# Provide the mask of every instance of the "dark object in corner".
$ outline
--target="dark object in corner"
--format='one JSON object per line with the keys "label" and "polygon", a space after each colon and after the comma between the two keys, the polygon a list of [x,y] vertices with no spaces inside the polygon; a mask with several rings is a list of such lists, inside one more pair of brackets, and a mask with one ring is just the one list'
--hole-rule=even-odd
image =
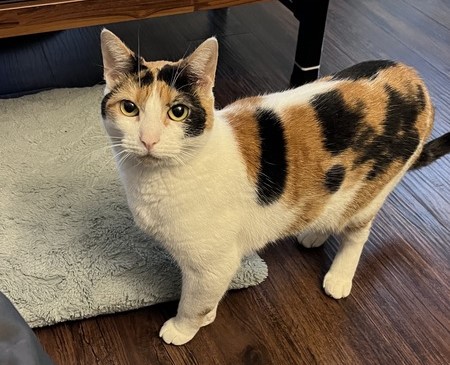
{"label": "dark object in corner", "polygon": [[0,364],[5,365],[55,365],[44,351],[33,332],[18,312],[7,298],[0,292]]}

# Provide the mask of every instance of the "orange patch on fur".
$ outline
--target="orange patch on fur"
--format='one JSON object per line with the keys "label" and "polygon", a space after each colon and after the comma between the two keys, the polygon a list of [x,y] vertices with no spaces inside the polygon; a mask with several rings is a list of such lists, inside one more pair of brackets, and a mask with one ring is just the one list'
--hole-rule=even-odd
{"label": "orange patch on fur", "polygon": [[256,108],[262,98],[254,97],[239,100],[230,105],[223,111],[225,117],[233,129],[242,156],[247,169],[247,173],[251,182],[256,185],[260,168],[261,146],[258,125],[255,115]]}
{"label": "orange patch on fur", "polygon": [[404,95],[408,95],[412,98],[416,98],[420,94],[420,90],[422,90],[425,104],[424,110],[420,113],[415,125],[419,133],[419,136],[421,140],[427,139],[431,132],[434,116],[434,111],[431,99],[427,90],[425,83],[415,69],[403,64],[399,64],[396,66],[380,71],[379,76],[373,81],[374,87],[382,89],[387,85]]}
{"label": "orange patch on fur", "polygon": [[[369,160],[363,164],[354,166],[354,162],[358,156],[358,152],[351,148],[333,156],[325,150],[322,139],[323,135],[314,111],[308,106],[302,105],[287,109],[281,114],[288,146],[288,164],[289,168],[288,179],[284,199],[297,213],[297,218],[295,222],[290,228],[290,233],[297,232],[305,227],[317,217],[326,205],[331,194],[324,189],[324,174],[331,166],[338,165],[345,167],[345,177],[339,189],[343,195],[347,189],[353,188],[357,183],[363,182],[353,201],[349,204],[341,219],[341,229],[345,229],[347,224],[363,209],[367,207],[378,195],[398,174],[405,164],[400,161],[393,161],[389,167],[372,180],[366,178],[373,167],[373,161]],[[383,134],[388,102],[386,87],[388,85],[404,96],[415,98],[419,91],[423,89],[424,107],[419,114],[414,124],[418,131],[420,143],[416,150],[417,156],[423,142],[429,137],[433,122],[433,109],[429,95],[423,82],[414,70],[406,66],[400,65],[383,71],[374,80],[364,79],[353,81],[344,81],[335,88],[341,92],[344,102],[352,109],[362,108],[364,116],[362,122],[372,128],[376,135]],[[369,225],[370,219],[362,223]]]}
{"label": "orange patch on fur", "polygon": [[324,181],[325,173],[333,164],[330,153],[324,149],[323,135],[314,110],[308,103],[288,108],[280,114],[287,143],[287,162],[288,170],[285,190],[282,198],[284,202],[296,212],[296,219],[293,225],[289,229],[289,233],[299,232],[319,215],[325,206],[330,194],[325,188]]}
{"label": "orange patch on fur", "polygon": [[343,81],[337,88],[337,90],[341,91],[344,102],[353,109],[362,108],[364,115],[364,122],[374,129],[375,133],[382,133],[383,129],[382,122],[385,116],[385,110],[387,102],[387,97],[383,88],[376,87],[372,87],[370,81],[362,79],[357,81]]}
{"label": "orange patch on fur", "polygon": [[[419,143],[414,154],[419,155],[423,144],[429,136],[433,125],[434,111],[430,98],[425,85],[414,69],[404,65],[398,65],[398,66],[381,71],[378,77],[372,81],[372,87],[377,93],[385,90],[386,86],[394,89],[405,97],[415,99],[419,102],[419,90],[423,90],[423,99],[424,105],[423,109],[418,115],[414,125],[417,130],[419,139]],[[389,168],[374,179],[370,181],[366,181],[364,188],[359,191],[355,197],[352,204],[344,214],[344,220],[349,220],[362,209],[366,208],[373,201],[383,188],[393,180],[398,174],[405,164],[400,161],[393,161]],[[376,114],[370,113],[370,108],[366,120],[373,126],[374,123],[382,124],[384,120],[384,113],[386,113],[386,106],[380,104],[378,112],[375,108]],[[367,170],[369,162],[358,168]],[[411,159],[409,166],[412,164],[415,159]],[[387,99],[380,95],[379,99]]]}

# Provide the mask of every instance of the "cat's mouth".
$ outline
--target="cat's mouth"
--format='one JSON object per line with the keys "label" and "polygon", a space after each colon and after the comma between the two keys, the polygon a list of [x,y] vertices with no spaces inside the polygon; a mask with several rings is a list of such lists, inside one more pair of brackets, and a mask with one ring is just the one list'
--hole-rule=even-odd
{"label": "cat's mouth", "polygon": [[174,154],[171,150],[170,153],[166,153],[166,151],[159,151],[157,150],[145,151],[145,152],[141,150],[133,152],[135,160],[141,164],[148,165],[171,165],[177,162],[179,160],[175,157],[174,159]]}
{"label": "cat's mouth", "polygon": [[156,161],[161,160],[161,157],[157,156],[157,155],[150,153],[148,153],[144,155],[139,155],[138,158],[139,160],[146,161]]}
{"label": "cat's mouth", "polygon": [[138,155],[137,158],[139,162],[145,165],[151,165],[160,164],[166,160],[162,157],[157,155],[150,152],[144,155]]}

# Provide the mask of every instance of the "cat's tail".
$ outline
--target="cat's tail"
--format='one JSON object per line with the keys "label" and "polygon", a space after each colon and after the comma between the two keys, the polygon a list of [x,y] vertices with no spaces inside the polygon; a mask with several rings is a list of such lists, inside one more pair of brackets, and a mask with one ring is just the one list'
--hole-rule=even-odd
{"label": "cat's tail", "polygon": [[428,165],[446,154],[450,153],[450,132],[449,132],[427,143],[423,148],[422,152],[418,158],[410,168],[410,170],[418,169]]}

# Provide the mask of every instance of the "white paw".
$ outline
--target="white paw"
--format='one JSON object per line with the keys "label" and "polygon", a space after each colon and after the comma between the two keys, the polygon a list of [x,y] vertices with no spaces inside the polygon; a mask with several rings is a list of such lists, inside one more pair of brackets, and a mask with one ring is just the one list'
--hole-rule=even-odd
{"label": "white paw", "polygon": [[185,326],[177,322],[176,317],[173,317],[164,323],[160,331],[159,336],[168,344],[178,345],[182,345],[190,341],[195,335],[198,331],[200,327]]}
{"label": "white paw", "polygon": [[336,299],[339,299],[347,297],[350,294],[352,286],[352,278],[347,278],[342,275],[338,275],[328,272],[325,276],[323,284],[323,288],[328,295]]}
{"label": "white paw", "polygon": [[297,236],[297,239],[299,243],[303,246],[307,248],[313,248],[320,247],[327,240],[329,236],[328,234],[318,233],[302,233]]}
{"label": "white paw", "polygon": [[217,312],[217,305],[214,309],[207,314],[205,316],[203,320],[202,327],[207,325],[210,324],[215,321],[216,316]]}

